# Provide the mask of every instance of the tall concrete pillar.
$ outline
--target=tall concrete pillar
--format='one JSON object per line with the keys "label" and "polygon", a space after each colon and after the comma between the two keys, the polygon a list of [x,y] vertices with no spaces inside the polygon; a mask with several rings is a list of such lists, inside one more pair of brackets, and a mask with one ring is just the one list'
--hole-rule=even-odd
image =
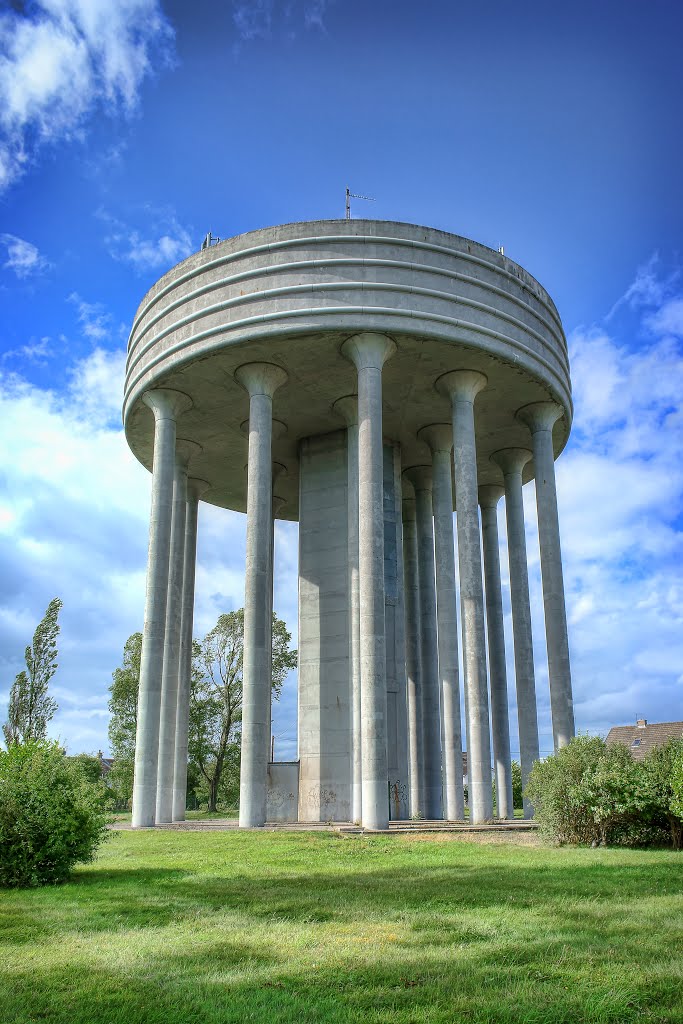
{"label": "tall concrete pillar", "polygon": [[504,489],[496,485],[479,486],[479,500],[481,511],[489,665],[491,720],[496,791],[497,817],[501,819],[510,819],[514,817],[513,802],[506,663],[497,517],[497,506]]}
{"label": "tall concrete pillar", "polygon": [[[522,470],[531,457],[530,450],[519,448],[507,448],[494,453],[491,458],[502,470],[504,479],[514,654],[522,783],[524,788],[534,763],[539,759],[539,741],[536,700],[534,660],[522,486]],[[533,806],[524,798],[524,818],[533,818]]]}
{"label": "tall concrete pillar", "polygon": [[441,722],[435,577],[433,515],[432,498],[432,474],[430,466],[414,466],[403,471],[415,490],[421,633],[421,686],[422,692],[424,788],[425,795],[424,814],[427,819],[441,819],[443,815],[443,790],[441,764]]}
{"label": "tall concrete pillar", "polygon": [[143,395],[143,402],[153,411],[155,423],[151,510],[145,608],[138,702],[132,816],[132,827],[149,827],[155,824],[161,695],[168,587],[177,417],[192,407],[192,400],[183,393],[168,389],[155,389]]}
{"label": "tall concrete pillar", "polygon": [[259,827],[265,823],[267,774],[270,741],[269,726],[271,648],[268,618],[270,607],[268,591],[271,576],[270,565],[272,525],[272,401],[274,393],[288,378],[282,367],[267,363],[249,363],[236,368],[235,378],[247,391],[250,398],[244,633],[240,806],[239,827]]}
{"label": "tall concrete pillar", "polygon": [[349,619],[349,656],[351,711],[352,771],[351,786],[352,821],[358,823],[362,820],[362,749],[361,724],[360,617],[359,544],[359,509],[358,395],[349,395],[338,399],[332,408],[344,419],[347,426],[347,524]]}
{"label": "tall concrete pillar", "polygon": [[555,750],[566,745],[575,735],[570,663],[556,490],[552,433],[554,423],[563,415],[561,407],[553,402],[538,402],[525,406],[517,412],[518,418],[528,426],[532,436],[542,583],[543,590],[553,735]]}
{"label": "tall concrete pillar", "polygon": [[468,768],[470,819],[473,823],[489,820],[492,815],[492,787],[483,588],[479,524],[477,467],[473,401],[487,383],[485,375],[477,371],[457,370],[444,375],[436,381],[437,390],[450,397],[452,408],[454,451],[454,472],[457,510],[457,528],[463,644],[463,660],[468,718]]}
{"label": "tall concrete pillar", "polygon": [[406,624],[404,589],[402,506],[402,454],[399,445],[385,445],[385,601],[387,664],[387,719],[389,734],[387,746],[390,794],[390,815],[393,819],[404,820],[410,817],[410,788],[405,628]]}
{"label": "tall concrete pillar", "polygon": [[176,439],[176,447],[173,494],[172,521],[164,651],[162,678],[156,808],[156,823],[168,823],[173,821],[173,793],[175,762],[177,706],[180,663],[181,627],[183,600],[184,553],[185,545],[187,493],[187,472],[190,459],[202,449],[192,441]]}
{"label": "tall concrete pillar", "polygon": [[186,812],[189,712],[192,657],[193,622],[196,562],[198,506],[200,496],[209,486],[208,482],[190,477],[187,481],[187,499],[185,523],[183,562],[183,579],[178,688],[176,715],[173,797],[173,821],[184,821]]}
{"label": "tall concrete pillar", "polygon": [[404,476],[404,487],[402,505],[405,618],[408,722],[410,794],[410,812],[413,817],[425,817],[423,751],[423,732],[421,678],[421,633],[418,556],[415,500],[413,488]]}
{"label": "tall concrete pillar", "polygon": [[451,820],[464,819],[463,766],[459,682],[457,600],[455,577],[455,553],[454,549],[452,463],[453,432],[451,424],[433,424],[420,430],[417,436],[428,444],[432,455],[433,502],[438,638],[438,661],[441,693],[443,764],[443,788],[446,819]]}
{"label": "tall concrete pillar", "polygon": [[362,776],[362,824],[369,829],[386,829],[389,818],[387,754],[386,743],[386,669],[384,601],[383,449],[382,426],[382,366],[396,350],[395,343],[384,334],[361,333],[346,340],[341,352],[354,363],[358,372],[359,474],[359,556]]}
{"label": "tall concrete pillar", "polygon": [[[267,639],[268,649],[270,653],[269,661],[268,720],[268,740],[269,762],[272,758],[272,643],[273,639],[272,632],[274,604],[274,560],[275,538],[275,522],[278,515],[286,503],[285,499],[275,494],[275,488],[277,479],[288,472],[285,466],[279,463],[273,462],[272,469],[272,509],[270,531],[269,575],[267,590],[269,606],[267,624],[268,635]],[[276,421],[273,421],[273,441],[276,437]]]}

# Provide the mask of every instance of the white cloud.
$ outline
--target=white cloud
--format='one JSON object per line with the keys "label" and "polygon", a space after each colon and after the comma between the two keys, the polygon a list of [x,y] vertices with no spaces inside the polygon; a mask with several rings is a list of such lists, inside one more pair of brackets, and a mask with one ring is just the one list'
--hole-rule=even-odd
{"label": "white cloud", "polygon": [[156,0],[75,0],[40,0],[24,9],[4,12],[0,17],[0,95],[4,96],[0,111],[0,191],[13,183],[41,145],[75,137],[83,127],[87,117],[98,105],[110,113],[131,114],[137,106],[142,82],[155,68],[169,62],[173,32]]}
{"label": "white cloud", "polygon": [[173,212],[167,209],[158,209],[150,206],[145,209],[146,226],[144,230],[130,226],[103,210],[98,211],[97,217],[108,225],[105,243],[111,256],[116,260],[130,264],[139,272],[168,269],[195,251],[197,247],[193,242],[188,230],[180,224]]}
{"label": "white cloud", "polygon": [[74,292],[68,296],[68,301],[72,303],[76,308],[79,322],[84,336],[94,342],[100,342],[112,336],[113,320],[112,316],[101,303],[87,303],[78,293]]}
{"label": "white cloud", "polygon": [[683,645],[681,641],[683,602],[679,568],[683,562],[683,466],[680,455],[683,432],[683,348],[674,335],[681,336],[683,295],[670,295],[676,276],[658,277],[651,261],[626,293],[645,313],[634,331],[638,339],[612,336],[598,327],[573,332],[569,340],[576,413],[571,441],[557,465],[560,511],[578,727],[604,733],[612,724],[626,724],[640,714],[653,721],[676,718],[683,699]]}
{"label": "white cloud", "polygon": [[49,265],[34,244],[9,233],[2,233],[0,237],[0,243],[6,247],[7,259],[3,266],[6,269],[13,271],[18,278],[23,279],[40,272]]}

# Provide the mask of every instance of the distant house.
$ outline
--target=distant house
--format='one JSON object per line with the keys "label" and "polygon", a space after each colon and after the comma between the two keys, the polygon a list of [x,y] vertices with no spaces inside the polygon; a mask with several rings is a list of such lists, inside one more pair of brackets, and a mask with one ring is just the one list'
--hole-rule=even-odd
{"label": "distant house", "polygon": [[114,764],[114,759],[109,757],[104,757],[102,751],[98,751],[97,756],[100,762],[102,778],[105,780]]}
{"label": "distant house", "polygon": [[647,719],[638,719],[635,725],[612,727],[606,738],[607,745],[624,744],[630,751],[632,757],[636,760],[641,760],[656,747],[664,745],[671,739],[683,739],[683,721],[663,723],[648,723]]}

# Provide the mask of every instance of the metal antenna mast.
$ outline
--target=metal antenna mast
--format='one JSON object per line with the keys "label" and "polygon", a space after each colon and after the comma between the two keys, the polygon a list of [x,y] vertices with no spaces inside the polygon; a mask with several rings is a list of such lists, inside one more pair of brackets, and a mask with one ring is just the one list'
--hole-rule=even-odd
{"label": "metal antenna mast", "polygon": [[373,197],[369,197],[351,193],[348,187],[346,189],[346,196],[345,217],[348,221],[351,218],[350,198],[365,200],[366,201],[376,201]]}

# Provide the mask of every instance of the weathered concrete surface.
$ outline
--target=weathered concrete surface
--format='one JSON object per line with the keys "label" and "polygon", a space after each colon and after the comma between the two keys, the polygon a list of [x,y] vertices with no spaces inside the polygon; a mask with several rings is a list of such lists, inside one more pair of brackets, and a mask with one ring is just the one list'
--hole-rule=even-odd
{"label": "weathered concrete surface", "polygon": [[173,821],[173,794],[176,742],[176,731],[183,597],[183,580],[185,565],[185,543],[188,467],[191,457],[202,449],[190,441],[177,439],[176,443],[168,588],[162,678],[156,808],[156,823]]}
{"label": "weathered concrete surface", "polygon": [[404,571],[404,592],[406,623],[406,658],[410,794],[410,815],[416,817],[425,817],[423,746],[424,741],[422,714],[421,669],[421,628],[419,594],[419,575],[415,500],[413,486],[404,478],[402,507]]}
{"label": "weathered concrete surface", "polygon": [[[286,468],[277,483],[284,518],[299,519],[301,439],[320,437],[341,426],[333,402],[355,392],[358,375],[365,379],[365,415],[360,417],[359,526],[365,537],[366,591],[361,678],[363,753],[373,731],[371,766],[362,769],[374,806],[362,820],[378,825],[388,804],[389,767],[380,760],[391,756],[392,692],[400,702],[402,648],[411,644],[401,633],[400,586],[396,602],[388,595],[393,569],[379,570],[380,541],[396,545],[396,579],[403,545],[384,486],[382,512],[380,490],[383,442],[400,454],[404,467],[425,462],[425,446],[417,434],[427,425],[461,417],[468,457],[455,451],[454,462],[461,465],[460,492],[500,483],[499,470],[489,459],[496,450],[529,445],[528,427],[517,411],[550,406],[562,412],[543,442],[535,437],[536,475],[545,481],[568,436],[572,413],[566,343],[557,311],[544,289],[522,268],[500,254],[458,236],[418,226],[374,221],[320,221],[269,228],[233,239],[191,257],[163,277],[145,297],[134,322],[129,346],[124,413],[126,436],[135,455],[150,469],[154,458],[154,415],[142,399],[146,391],[171,390],[188,396],[193,405],[183,413],[182,433],[203,447],[192,474],[207,481],[206,501],[240,511],[255,507],[243,470],[247,452],[241,426],[253,400],[239,382],[239,367],[246,363],[278,364],[289,382],[276,393],[276,414],[288,427],[279,437],[270,430],[268,466],[278,463]],[[472,790],[477,816],[486,814],[485,731],[486,662],[478,604],[471,509],[467,498],[457,517],[467,524],[459,538],[470,551],[460,563],[468,718],[470,770],[476,776]],[[553,529],[554,477],[551,496],[542,496],[546,534],[541,540],[554,724],[557,743],[573,731],[566,632],[557,529]],[[489,380],[476,402],[476,430],[471,410],[456,412],[449,389],[434,392],[434,380],[452,373]],[[252,739],[265,733],[265,757],[258,739],[258,818],[264,817],[269,699],[247,709],[247,751]],[[381,339],[394,353],[386,365],[366,365],[348,357],[353,337]],[[154,667],[147,665],[142,706],[147,762],[157,728],[146,711],[147,696],[155,703]],[[261,651],[269,650],[267,612],[262,636],[248,635]],[[150,558],[150,576],[160,581],[158,552]],[[251,712],[267,721],[248,725]],[[532,479],[531,466],[524,467],[522,480]],[[363,677],[372,680],[363,696]],[[257,684],[267,690],[267,674]]]}
{"label": "weathered concrete surface", "polygon": [[352,770],[351,775],[351,819],[355,822],[360,822],[362,817],[362,766],[361,711],[360,638],[360,600],[358,530],[358,395],[349,395],[338,399],[334,404],[333,408],[347,424],[347,515],[348,601],[349,621],[348,625],[351,717]]}
{"label": "weathered concrete surface", "polygon": [[424,814],[426,818],[438,819],[443,817],[443,793],[441,751],[441,717],[437,630],[431,465],[408,467],[404,472],[415,492],[419,587],[420,617],[422,714],[423,738]]}
{"label": "weathered concrete surface", "polygon": [[478,489],[474,415],[474,402],[477,395],[487,384],[487,378],[477,371],[459,370],[441,376],[436,383],[437,390],[450,396],[452,407],[455,493],[456,497],[463,654],[468,720],[468,789],[471,821],[477,823],[491,819],[492,812],[491,761],[483,589],[478,508]]}
{"label": "weathered concrete surface", "polygon": [[387,691],[387,751],[390,818],[400,820],[409,816],[409,796],[410,786],[409,773],[407,695],[405,634],[405,608],[403,594],[403,576],[401,456],[398,446],[384,443],[384,551],[386,681]]}
{"label": "weathered concrete surface", "polygon": [[183,586],[177,708],[173,794],[173,821],[184,821],[186,812],[188,752],[189,705],[192,662],[192,650],[198,517],[198,501],[208,484],[196,478],[189,478],[187,482],[187,499],[184,550]]}
{"label": "weathered concrete surface", "polygon": [[187,395],[170,389],[157,389],[146,394],[143,399],[154,415],[154,456],[146,594],[137,718],[132,821],[134,827],[149,827],[155,823],[160,718],[161,696],[168,588],[177,418],[191,408],[192,402]]}
{"label": "weathered concrete surface", "polygon": [[[537,713],[532,628],[529,592],[526,541],[522,487],[522,470],[531,458],[531,451],[521,448],[507,448],[493,454],[492,459],[502,470],[504,479],[511,603],[521,772],[524,787],[535,761],[539,759],[539,739]],[[524,818],[533,818],[533,806],[524,798]]]}
{"label": "weathered concrete surface", "polygon": [[444,813],[448,820],[464,819],[463,768],[458,655],[458,629],[453,516],[452,450],[453,442],[452,426],[447,423],[429,425],[421,430],[419,435],[429,446],[432,457],[434,535],[438,636],[438,662],[441,693]]}
{"label": "weathered concrete surface", "polygon": [[300,760],[299,821],[352,820],[351,790],[352,776],[352,731],[349,593],[347,514],[348,504],[347,431],[342,430],[300,442],[299,613],[299,754]]}
{"label": "weathered concrete surface", "polygon": [[299,762],[272,762],[268,765],[266,811],[268,823],[295,823],[298,819]]}
{"label": "weathered concrete surface", "polygon": [[271,654],[268,592],[272,577],[270,565],[272,520],[272,459],[271,446],[273,394],[287,381],[287,375],[281,367],[270,363],[247,363],[236,369],[236,378],[247,391],[250,399],[246,559],[244,621],[242,724],[240,795],[240,827],[261,827],[266,821],[266,788],[270,741],[269,728]]}
{"label": "weathered concrete surface", "polygon": [[362,333],[344,341],[343,353],[356,366],[358,389],[359,450],[359,548],[362,767],[362,825],[370,829],[383,829],[388,825],[386,660],[385,643],[382,398],[382,369],[385,362],[397,350],[394,341],[382,334]]}
{"label": "weathered concrete surface", "polygon": [[496,788],[496,814],[499,819],[513,819],[513,802],[506,664],[500,564],[497,518],[497,506],[504,489],[491,484],[479,488],[479,501],[481,509],[482,541],[484,569],[491,715],[491,727]]}
{"label": "weathered concrete surface", "polygon": [[552,723],[555,750],[566,745],[575,734],[569,651],[554,464],[553,426],[564,413],[557,403],[541,402],[526,406],[518,411],[517,417],[528,425],[532,436],[535,485],[548,660]]}
{"label": "weathered concrete surface", "polygon": [[184,419],[184,433],[203,446],[193,472],[213,485],[204,500],[241,511],[246,510],[246,480],[243,472],[226,473],[225,466],[242,467],[245,453],[240,424],[248,415],[248,402],[231,375],[245,361],[262,360],[282,364],[294,383],[277,395],[277,416],[287,422],[288,434],[274,443],[273,458],[289,467],[283,486],[287,519],[298,520],[297,440],[335,430],[334,400],[355,391],[355,372],[340,350],[342,342],[354,333],[367,330],[390,334],[398,350],[383,370],[384,436],[401,445],[403,465],[421,464],[425,450],[416,435],[421,426],[450,419],[449,401],[433,393],[432,382],[439,374],[463,366],[485,373],[490,387],[477,398],[477,420],[486,427],[478,435],[478,483],[497,483],[489,455],[502,447],[527,445],[527,429],[513,417],[521,406],[552,397],[562,405],[566,417],[555,431],[556,454],[566,441],[571,415],[566,343],[556,309],[546,291],[525,270],[506,257],[471,240],[422,226],[365,220],[286,224],[242,235],[195,254],[164,275],[146,295],[135,318],[130,340],[124,416],[127,438],[138,459],[151,468],[152,444],[150,417],[139,396],[151,386],[174,387],[192,396],[195,406]]}

